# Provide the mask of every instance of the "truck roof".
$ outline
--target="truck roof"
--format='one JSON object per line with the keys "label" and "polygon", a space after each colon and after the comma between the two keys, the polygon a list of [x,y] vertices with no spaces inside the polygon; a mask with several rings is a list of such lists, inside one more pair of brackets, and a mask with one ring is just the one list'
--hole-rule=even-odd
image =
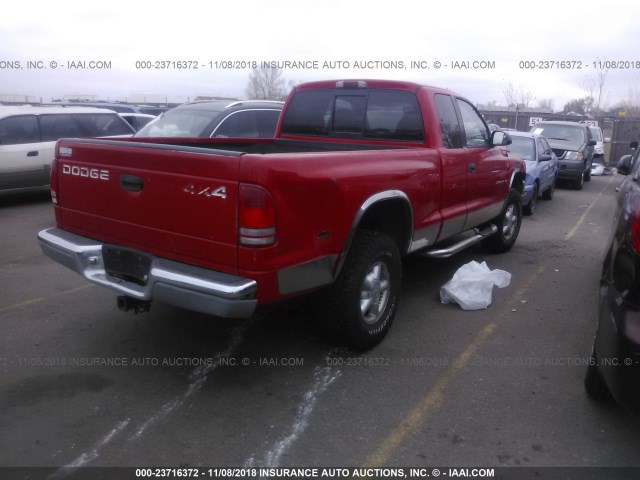
{"label": "truck roof", "polygon": [[439,91],[459,95],[447,89],[412,82],[388,80],[370,79],[343,79],[341,80],[328,80],[303,83],[294,88],[298,91],[320,89],[349,88],[357,89],[360,88],[386,89],[403,90],[415,92],[423,88],[435,91]]}

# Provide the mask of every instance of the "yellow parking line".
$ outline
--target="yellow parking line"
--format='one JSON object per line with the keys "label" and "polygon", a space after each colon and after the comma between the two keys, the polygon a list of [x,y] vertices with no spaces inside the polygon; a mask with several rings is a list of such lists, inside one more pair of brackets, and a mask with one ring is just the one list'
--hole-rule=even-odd
{"label": "yellow parking line", "polygon": [[38,303],[58,297],[72,293],[78,292],[94,286],[93,284],[88,284],[82,286],[45,296],[35,298],[19,303],[0,308],[0,314],[15,310],[34,304]]}
{"label": "yellow parking line", "polygon": [[[581,226],[583,223],[587,215],[593,207],[601,197],[605,189],[603,189],[591,204],[585,211],[576,224],[565,236],[565,241],[570,240]],[[613,175],[607,184],[605,188],[609,187],[615,177]]]}
{"label": "yellow parking line", "polygon": [[540,266],[527,280],[524,286],[516,292],[512,299],[502,311],[497,320],[491,323],[481,330],[473,341],[456,359],[452,366],[445,375],[418,403],[382,443],[366,460],[364,464],[365,468],[381,467],[387,464],[392,454],[407,437],[415,433],[427,417],[431,415],[441,406],[444,396],[444,391],[457,375],[467,364],[472,357],[500,323],[509,315],[533,283],[541,274],[545,270],[545,266]]}
{"label": "yellow parking line", "polygon": [[[491,323],[478,333],[474,340],[456,359],[452,366],[438,382],[401,421],[398,427],[394,429],[380,445],[364,462],[364,468],[381,467],[388,464],[392,455],[406,438],[416,432],[428,417],[434,414],[442,404],[445,390],[458,374],[467,364],[469,360],[493,332],[500,323],[506,319],[533,283],[544,271],[547,266],[541,265],[526,281],[523,287],[516,292],[512,299],[501,312],[497,320]],[[602,196],[603,189],[569,232],[565,235],[565,240],[570,240],[581,226],[590,210]],[[613,176],[607,184],[606,189],[613,182]]]}

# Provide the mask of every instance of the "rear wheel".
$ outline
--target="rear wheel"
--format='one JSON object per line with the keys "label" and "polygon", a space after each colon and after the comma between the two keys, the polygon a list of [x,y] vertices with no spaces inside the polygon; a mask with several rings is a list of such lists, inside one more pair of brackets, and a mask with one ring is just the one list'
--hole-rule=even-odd
{"label": "rear wheel", "polygon": [[587,182],[591,181],[591,170],[589,167],[584,173],[584,181]]}
{"label": "rear wheel", "polygon": [[322,322],[329,329],[329,333],[347,346],[360,350],[368,350],[381,341],[389,330],[398,308],[402,269],[399,250],[394,240],[387,235],[379,232],[363,230],[358,233],[351,247],[349,255],[337,280],[328,292],[322,303]]}
{"label": "rear wheel", "polygon": [[519,232],[522,220],[522,214],[521,195],[518,190],[511,188],[505,205],[500,215],[490,222],[494,224],[498,227],[498,231],[494,234],[482,241],[483,246],[488,250],[495,253],[502,253],[507,251],[512,247],[516,240]]}
{"label": "rear wheel", "polygon": [[554,196],[556,185],[556,180],[554,180],[552,184],[548,189],[543,192],[542,197],[545,200],[552,200]]}

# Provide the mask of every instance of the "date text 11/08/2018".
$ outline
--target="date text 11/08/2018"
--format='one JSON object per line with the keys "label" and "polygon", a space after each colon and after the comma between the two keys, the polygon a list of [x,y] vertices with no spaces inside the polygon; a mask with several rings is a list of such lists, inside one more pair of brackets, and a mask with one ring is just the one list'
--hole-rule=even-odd
{"label": "date text 11/08/2018", "polygon": [[554,70],[586,70],[591,68],[599,70],[610,70],[608,69],[629,70],[640,69],[640,60],[599,60],[591,62],[586,62],[578,60],[522,60],[518,62],[518,68],[523,69]]}
{"label": "date text 11/08/2018", "polygon": [[142,70],[168,70],[172,69],[183,70],[204,70],[209,69],[226,70],[272,69],[318,71],[323,70],[369,70],[373,69],[394,70],[419,70],[449,68],[453,70],[476,70],[480,69],[495,70],[497,66],[495,60],[452,60],[445,62],[437,60],[433,61],[422,59],[414,59],[408,62],[403,60],[332,60],[328,61],[308,60],[261,61],[249,60],[229,60],[222,59],[203,62],[195,60],[135,60],[135,68]]}

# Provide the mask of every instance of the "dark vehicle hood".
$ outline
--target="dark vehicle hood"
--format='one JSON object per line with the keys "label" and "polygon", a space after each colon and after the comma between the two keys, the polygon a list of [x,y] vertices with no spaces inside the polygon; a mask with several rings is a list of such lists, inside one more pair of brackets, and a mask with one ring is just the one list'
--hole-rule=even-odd
{"label": "dark vehicle hood", "polygon": [[551,148],[554,149],[572,151],[579,151],[585,147],[585,143],[581,141],[563,140],[559,140],[545,137]]}

